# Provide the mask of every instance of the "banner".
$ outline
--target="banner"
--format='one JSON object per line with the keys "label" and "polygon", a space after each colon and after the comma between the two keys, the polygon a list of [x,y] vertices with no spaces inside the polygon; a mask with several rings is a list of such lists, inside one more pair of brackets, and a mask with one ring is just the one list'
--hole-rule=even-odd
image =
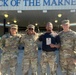
{"label": "banner", "polygon": [[71,9],[76,9],[76,0],[0,0],[0,10],[58,10]]}

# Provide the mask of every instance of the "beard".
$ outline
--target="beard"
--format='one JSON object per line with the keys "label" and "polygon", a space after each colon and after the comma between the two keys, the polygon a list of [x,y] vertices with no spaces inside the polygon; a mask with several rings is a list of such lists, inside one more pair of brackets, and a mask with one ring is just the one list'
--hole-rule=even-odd
{"label": "beard", "polygon": [[51,32],[52,31],[48,29],[47,32]]}

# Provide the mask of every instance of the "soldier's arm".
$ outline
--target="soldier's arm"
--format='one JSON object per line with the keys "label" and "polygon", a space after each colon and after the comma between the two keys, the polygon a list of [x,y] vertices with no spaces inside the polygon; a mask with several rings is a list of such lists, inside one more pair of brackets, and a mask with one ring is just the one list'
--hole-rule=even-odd
{"label": "soldier's arm", "polygon": [[18,34],[17,37],[19,40],[18,39],[18,44],[20,44],[21,36],[21,34]]}
{"label": "soldier's arm", "polygon": [[18,45],[18,50],[20,48],[21,44],[21,34],[19,34],[17,38],[19,39],[18,42],[17,47]]}
{"label": "soldier's arm", "polygon": [[6,37],[7,36],[3,35],[0,42],[0,46],[1,50],[3,50],[5,46],[5,41]]}
{"label": "soldier's arm", "polygon": [[74,47],[73,45],[74,49],[74,53],[76,57],[76,36],[75,34],[74,43]]}
{"label": "soldier's arm", "polygon": [[76,66],[76,39],[75,37],[74,44],[74,52],[73,61]]}
{"label": "soldier's arm", "polygon": [[39,33],[38,36],[37,40],[36,43],[37,41],[37,46],[38,50],[41,50],[42,48],[42,43],[43,33]]}
{"label": "soldier's arm", "polygon": [[44,34],[40,34],[42,35],[39,35],[38,41],[42,41],[44,37]]}
{"label": "soldier's arm", "polygon": [[35,42],[36,46],[35,44],[35,50],[38,50],[38,41],[39,43],[38,38],[39,34],[37,33],[35,33],[36,37],[35,40],[36,38]]}
{"label": "soldier's arm", "polygon": [[24,45],[24,35],[20,37],[19,45],[20,43],[20,45]]}

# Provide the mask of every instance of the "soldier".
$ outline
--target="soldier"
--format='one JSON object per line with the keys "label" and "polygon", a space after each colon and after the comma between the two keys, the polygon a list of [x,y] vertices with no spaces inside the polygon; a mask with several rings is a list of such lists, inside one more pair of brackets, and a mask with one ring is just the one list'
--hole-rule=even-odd
{"label": "soldier", "polygon": [[59,35],[55,32],[53,30],[53,24],[50,22],[49,21],[46,25],[46,29],[47,31],[39,37],[39,41],[42,41],[42,57],[41,61],[42,71],[43,74],[41,75],[44,75],[46,72],[46,68],[47,62],[49,64],[50,68],[50,73],[51,71],[50,75],[53,74],[51,75],[56,75],[57,63],[54,61],[56,61],[56,57],[55,52],[60,46],[60,40]]}
{"label": "soldier", "polygon": [[37,41],[38,35],[35,31],[35,26],[31,24],[27,26],[27,30],[25,34],[23,35],[21,39],[21,43],[25,44],[24,45],[24,53],[22,67],[23,75],[27,75],[28,73],[29,68],[31,65],[33,73],[34,74],[38,73],[37,72],[37,57],[38,53],[37,48]]}
{"label": "soldier", "polygon": [[10,28],[10,32],[9,33],[2,36],[1,43],[1,48],[3,51],[1,61],[1,71],[2,75],[6,75],[6,73],[8,69],[9,66],[10,68],[10,75],[16,75],[15,72],[16,74],[15,70],[16,71],[17,60],[18,48],[19,42],[21,35],[18,34],[18,25],[12,24],[11,24]]}
{"label": "soldier", "polygon": [[60,63],[62,70],[63,75],[74,75],[73,72],[74,74],[75,65],[73,61],[73,57],[75,57],[76,53],[75,55],[76,51],[75,53],[76,49],[76,32],[72,31],[69,27],[70,27],[70,21],[68,20],[63,20],[62,22],[62,26],[63,30],[59,33],[61,41],[60,55]]}

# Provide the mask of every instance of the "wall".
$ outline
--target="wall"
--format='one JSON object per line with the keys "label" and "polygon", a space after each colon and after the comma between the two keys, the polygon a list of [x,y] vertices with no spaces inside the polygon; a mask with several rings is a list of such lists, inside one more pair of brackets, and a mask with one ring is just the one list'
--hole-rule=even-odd
{"label": "wall", "polygon": [[71,26],[70,28],[75,31],[76,31],[76,26]]}

